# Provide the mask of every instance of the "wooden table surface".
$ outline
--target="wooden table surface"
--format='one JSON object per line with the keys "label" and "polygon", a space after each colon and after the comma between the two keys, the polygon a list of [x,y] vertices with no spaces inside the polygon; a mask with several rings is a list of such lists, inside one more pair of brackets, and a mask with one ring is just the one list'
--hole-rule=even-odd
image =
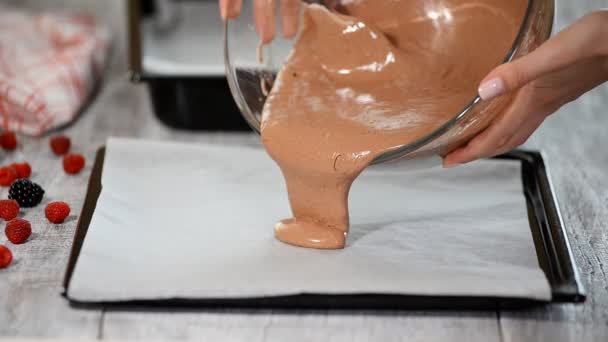
{"label": "wooden table surface", "polygon": [[[219,310],[193,311],[129,311],[72,309],[60,295],[63,276],[77,220],[76,214],[62,225],[48,224],[40,207],[26,211],[25,218],[33,223],[33,236],[28,243],[18,246],[10,245],[2,233],[0,243],[9,244],[16,258],[10,268],[0,271],[0,336],[71,337],[98,339],[199,339],[211,341],[299,341],[322,340],[342,341],[399,340],[422,341],[445,340],[468,341],[608,341],[608,185],[608,112],[608,86],[604,85],[565,107],[547,121],[528,143],[527,147],[541,149],[545,152],[574,254],[588,292],[587,303],[553,305],[522,311],[442,312],[383,312],[355,311],[349,312],[325,310],[300,312]],[[83,152],[91,162],[96,149],[111,135],[236,145],[259,144],[259,138],[252,134],[217,133],[211,134],[176,131],[161,125],[154,117],[145,86],[131,84],[125,74],[122,15],[122,0],[85,0],[8,1],[37,9],[53,6],[78,7],[92,10],[114,23],[119,33],[110,74],[96,99],[73,125],[61,130],[73,138],[75,150]],[[91,165],[79,176],[66,176],[62,170],[60,160],[50,153],[47,137],[40,139],[23,137],[17,152],[0,154],[0,165],[21,160],[28,160],[34,168],[33,179],[43,185],[47,192],[47,200],[64,200],[72,205],[73,213],[80,213]],[[558,1],[557,30],[591,10],[608,6],[608,0]],[[6,187],[1,189],[0,198],[7,195]]]}

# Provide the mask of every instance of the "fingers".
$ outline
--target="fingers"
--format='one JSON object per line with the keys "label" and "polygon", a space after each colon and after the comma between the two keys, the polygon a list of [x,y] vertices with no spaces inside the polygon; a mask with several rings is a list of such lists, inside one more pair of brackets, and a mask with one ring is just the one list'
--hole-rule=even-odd
{"label": "fingers", "polygon": [[497,155],[505,153],[511,150],[524,144],[529,138],[540,126],[545,120],[548,117],[544,115],[536,115],[529,120],[525,122],[517,131],[517,132],[511,139],[507,144],[503,150],[497,151],[497,153],[493,155]]}
{"label": "fingers", "polygon": [[500,65],[487,75],[481,83],[478,91],[481,98],[487,100],[519,88],[533,80],[552,72],[559,70],[584,59],[603,54],[608,56],[608,44],[604,44],[608,23],[608,11],[598,11],[584,17],[546,42],[529,54],[510,63]]}
{"label": "fingers", "polygon": [[463,147],[460,147],[454,150],[443,159],[443,167],[450,168],[462,164],[466,163],[466,160],[472,160],[474,154],[479,152],[474,150],[476,150],[480,144],[482,142],[486,139],[489,133],[489,128],[479,134]]}
{"label": "fingers", "polygon": [[[513,148],[516,143],[522,138],[520,129],[529,123],[534,123],[537,121],[531,117],[533,112],[531,101],[531,97],[526,93],[519,93],[513,104],[485,130],[476,136],[466,145],[451,152],[444,160],[444,166],[449,167],[470,162],[477,159],[493,156],[507,151]],[[540,116],[545,117],[544,113]]]}
{"label": "fingers", "polygon": [[443,163],[444,167],[449,168],[483,157],[490,157],[506,153],[525,143],[538,127],[542,124],[546,117],[543,115],[538,115],[526,122],[520,127],[518,129],[515,135],[511,136],[505,144],[499,147],[490,148],[483,156],[473,156],[470,146],[481,145],[485,145],[484,139],[488,139],[489,131],[484,131],[482,135],[478,135],[475,139],[480,139],[476,142],[471,141],[471,144],[453,151],[445,158]]}
{"label": "fingers", "polygon": [[283,33],[286,38],[293,38],[297,34],[298,30],[299,21],[300,5],[300,0],[281,0],[281,7],[282,25]]}
{"label": "fingers", "polygon": [[[272,41],[276,33],[275,13],[275,0],[253,0],[254,17],[255,27],[262,44],[266,44]],[[300,11],[300,0],[280,0],[283,35],[287,38],[292,38],[297,34],[298,30]],[[241,10],[243,0],[220,0],[220,12],[223,19],[232,19],[237,17]]]}
{"label": "fingers", "polygon": [[275,2],[274,0],[253,0],[254,12],[254,18],[256,30],[261,40],[262,44],[266,44],[272,41],[275,35],[276,28],[275,27],[275,20],[274,16]]}
{"label": "fingers", "polygon": [[223,20],[234,19],[239,16],[242,6],[242,0],[220,0],[219,5],[220,3],[220,14]]}

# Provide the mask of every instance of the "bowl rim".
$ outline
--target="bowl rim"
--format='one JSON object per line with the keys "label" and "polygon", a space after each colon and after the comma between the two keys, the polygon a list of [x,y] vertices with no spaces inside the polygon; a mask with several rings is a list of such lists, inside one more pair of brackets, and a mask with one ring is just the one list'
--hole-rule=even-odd
{"label": "bowl rim", "polygon": [[[474,106],[482,100],[477,93],[472,100],[459,112],[454,116],[428,134],[410,143],[393,148],[375,158],[371,164],[376,164],[395,159],[410,153],[430,143],[440,137],[465,118]],[[230,56],[228,30],[229,22],[227,19],[224,24],[224,62],[228,84],[231,92],[239,109],[247,122],[256,133],[260,134],[261,126],[261,121],[252,113],[236,83],[236,76],[235,71],[232,67]],[[512,61],[526,33],[525,29],[529,26],[532,15],[532,11],[537,1],[546,1],[544,0],[528,0],[527,8],[522,23],[512,44],[501,64],[507,63]],[[547,36],[543,40],[548,38],[551,34],[553,28],[554,20],[550,21]],[[555,8],[553,8],[552,19],[554,17]]]}

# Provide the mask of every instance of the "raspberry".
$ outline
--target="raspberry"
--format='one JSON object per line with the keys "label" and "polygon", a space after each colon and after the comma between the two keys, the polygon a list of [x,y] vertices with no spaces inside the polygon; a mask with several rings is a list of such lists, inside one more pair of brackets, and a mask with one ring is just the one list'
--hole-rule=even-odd
{"label": "raspberry", "polygon": [[68,204],[64,202],[51,202],[46,206],[45,211],[45,215],[47,219],[51,222],[56,224],[61,223],[67,218],[70,212],[70,208]]}
{"label": "raspberry", "polygon": [[50,146],[53,152],[57,155],[62,155],[66,154],[69,150],[71,145],[71,141],[70,140],[67,136],[62,135],[59,135],[52,137],[50,141]]}
{"label": "raspberry", "polygon": [[6,221],[12,220],[13,218],[17,217],[18,213],[19,213],[20,207],[17,201],[15,200],[0,200],[0,218],[4,219]]}
{"label": "raspberry", "polygon": [[17,145],[17,141],[15,133],[10,131],[6,131],[0,134],[0,145],[3,149],[8,150],[13,150],[15,149]]}
{"label": "raspberry", "polygon": [[0,185],[3,186],[10,186],[17,178],[17,173],[13,168],[9,167],[3,167],[1,168],[0,169]]}
{"label": "raspberry", "polygon": [[68,154],[64,156],[63,161],[63,166],[66,173],[71,174],[76,174],[80,172],[85,165],[85,159],[83,155],[79,154]]}
{"label": "raspberry", "polygon": [[26,220],[18,218],[15,218],[7,222],[5,229],[5,233],[9,241],[15,244],[21,244],[25,242],[30,236],[32,231],[30,222]]}
{"label": "raspberry", "polygon": [[12,261],[13,257],[11,252],[6,246],[2,245],[0,245],[0,269],[8,267]]}
{"label": "raspberry", "polygon": [[25,162],[21,163],[14,163],[9,166],[15,170],[18,178],[29,178],[31,174],[32,170],[31,167],[28,162]]}
{"label": "raspberry", "polygon": [[21,179],[14,181],[9,190],[9,199],[13,199],[17,201],[21,207],[33,207],[37,205],[41,202],[44,195],[44,190],[37,184],[27,179]]}

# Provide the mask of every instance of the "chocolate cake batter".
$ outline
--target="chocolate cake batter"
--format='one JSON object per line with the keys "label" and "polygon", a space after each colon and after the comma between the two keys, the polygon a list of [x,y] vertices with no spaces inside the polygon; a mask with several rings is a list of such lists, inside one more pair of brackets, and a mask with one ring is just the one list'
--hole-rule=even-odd
{"label": "chocolate cake batter", "polygon": [[286,180],[289,198],[294,218],[284,220],[275,225],[275,235],[281,241],[298,246],[329,249],[343,248],[349,228],[348,193],[353,181],[378,155],[425,136],[463,109],[475,96],[478,83],[494,67],[502,62],[515,39],[527,6],[527,0],[426,1],[414,0],[377,1],[369,0],[343,0],[334,12],[317,5],[307,5],[304,10],[301,31],[289,58],[279,74],[265,104],[262,119],[262,139],[267,151],[280,167]]}

